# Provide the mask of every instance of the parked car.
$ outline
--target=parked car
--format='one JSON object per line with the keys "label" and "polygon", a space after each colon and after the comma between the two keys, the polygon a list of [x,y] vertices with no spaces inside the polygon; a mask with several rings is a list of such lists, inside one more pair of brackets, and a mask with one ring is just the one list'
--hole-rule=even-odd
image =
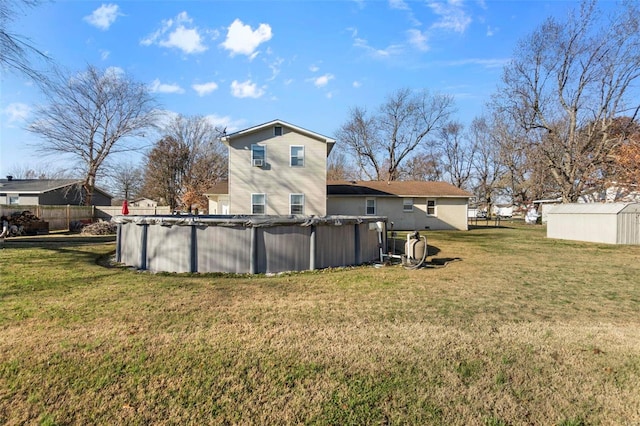
{"label": "parked car", "polygon": [[482,219],[486,219],[487,217],[487,212],[485,211],[478,211],[476,215],[477,218]]}

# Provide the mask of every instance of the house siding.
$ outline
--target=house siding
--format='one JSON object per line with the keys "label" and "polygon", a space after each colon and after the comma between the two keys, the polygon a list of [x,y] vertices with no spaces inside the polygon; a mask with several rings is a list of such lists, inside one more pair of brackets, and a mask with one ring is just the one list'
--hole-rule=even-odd
{"label": "house siding", "polygon": [[[266,128],[236,139],[231,142],[229,148],[229,214],[251,214],[251,193],[266,193],[266,214],[289,215],[289,194],[304,194],[305,198],[304,215],[326,216],[326,156],[327,150],[325,142],[294,132],[283,125],[283,136],[273,136],[273,127]],[[264,167],[252,167],[251,162],[251,144],[257,144],[266,147],[266,161]],[[290,167],[290,149],[291,145],[304,146],[304,167]]]}
{"label": "house siding", "polygon": [[[389,225],[393,222],[393,230],[418,230],[422,229],[443,230],[467,230],[467,198],[426,197],[392,197],[350,196],[330,196],[327,201],[327,214],[366,215],[366,199],[376,199],[376,215],[388,217]],[[436,216],[427,216],[427,200],[436,200]],[[413,211],[407,213],[403,209],[403,198],[413,198]]]}

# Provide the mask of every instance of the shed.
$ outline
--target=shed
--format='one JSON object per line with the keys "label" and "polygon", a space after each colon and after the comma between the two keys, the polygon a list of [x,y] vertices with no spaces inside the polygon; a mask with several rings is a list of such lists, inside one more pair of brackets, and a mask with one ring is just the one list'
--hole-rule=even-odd
{"label": "shed", "polygon": [[547,237],[552,238],[612,244],[627,244],[640,245],[640,203],[608,203],[602,204],[585,203],[581,204],[564,204],[556,205],[548,211],[547,232]]}

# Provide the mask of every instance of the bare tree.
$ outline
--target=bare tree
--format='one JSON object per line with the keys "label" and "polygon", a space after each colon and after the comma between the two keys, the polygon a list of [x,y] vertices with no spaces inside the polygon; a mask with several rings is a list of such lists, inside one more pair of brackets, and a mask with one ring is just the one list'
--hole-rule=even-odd
{"label": "bare tree", "polygon": [[327,160],[327,181],[350,180],[357,180],[357,176],[354,175],[352,168],[349,164],[345,153],[340,150],[336,147],[333,148]]}
{"label": "bare tree", "polygon": [[519,43],[514,59],[505,69],[502,86],[497,97],[497,106],[530,134],[528,139],[534,143],[558,187],[564,202],[576,201],[581,194],[595,183],[616,147],[623,141],[610,130],[616,117],[623,115],[637,116],[640,103],[631,91],[640,76],[640,11],[636,2],[627,2],[606,19],[602,19],[594,1],[585,0],[578,11],[574,11],[565,22],[549,18],[527,38]]}
{"label": "bare tree", "polygon": [[490,211],[497,195],[497,186],[504,173],[504,167],[500,160],[500,147],[498,139],[486,117],[477,117],[472,121],[469,132],[472,143],[474,147],[475,154],[471,162],[473,167],[473,171],[475,178],[475,193],[478,199],[488,207],[488,211]]}
{"label": "bare tree", "polygon": [[145,193],[165,200],[172,209],[182,207],[190,210],[192,205],[198,205],[200,209],[206,209],[208,201],[203,193],[214,184],[227,178],[228,171],[227,150],[220,140],[223,130],[214,127],[205,117],[199,116],[189,117],[177,116],[164,131],[165,136],[153,147],[147,156],[145,171]]}
{"label": "bare tree", "polygon": [[16,165],[12,166],[8,174],[17,179],[69,179],[74,177],[73,172],[64,168],[60,168],[47,162],[43,163],[31,164],[31,166],[21,165]]}
{"label": "bare tree", "polygon": [[97,176],[106,159],[113,153],[135,150],[131,137],[144,136],[144,132],[154,125],[156,118],[156,104],[145,85],[136,82],[119,70],[110,68],[103,71],[89,65],[85,71],[75,75],[67,75],[58,71],[55,79],[48,87],[45,93],[49,101],[48,105],[37,108],[35,113],[36,119],[28,129],[44,138],[44,143],[38,148],[42,152],[52,154],[56,153],[70,156],[78,160],[84,172],[83,185],[87,195],[85,203],[90,206]]}
{"label": "bare tree", "polygon": [[451,96],[439,94],[431,94],[426,89],[416,93],[408,89],[400,89],[389,96],[384,104],[380,106],[377,115],[369,116],[363,108],[354,108],[348,121],[340,128],[338,137],[346,146],[360,168],[369,179],[380,180],[399,180],[402,165],[418,147],[424,147],[430,134],[445,124],[454,109],[454,102]]}
{"label": "bare tree", "polygon": [[4,68],[15,71],[28,76],[37,81],[44,80],[43,75],[38,71],[33,63],[33,58],[49,61],[49,57],[33,45],[30,40],[21,35],[12,32],[9,28],[9,24],[16,19],[18,15],[26,9],[37,6],[41,2],[38,0],[18,0],[6,1],[4,0],[0,2],[0,65]]}
{"label": "bare tree", "polygon": [[415,155],[406,161],[403,165],[400,172],[400,179],[410,181],[440,181],[443,177],[443,173],[441,161],[438,155],[433,152],[426,153]]}
{"label": "bare tree", "polygon": [[113,192],[114,195],[125,200],[129,200],[140,195],[140,192],[143,185],[143,169],[138,165],[130,161],[121,161],[109,167],[105,174],[106,181],[109,189]]}
{"label": "bare tree", "polygon": [[470,180],[475,151],[476,147],[465,139],[463,131],[464,129],[462,124],[454,121],[448,123],[438,131],[441,146],[444,169],[447,176],[451,184],[459,188],[466,188]]}

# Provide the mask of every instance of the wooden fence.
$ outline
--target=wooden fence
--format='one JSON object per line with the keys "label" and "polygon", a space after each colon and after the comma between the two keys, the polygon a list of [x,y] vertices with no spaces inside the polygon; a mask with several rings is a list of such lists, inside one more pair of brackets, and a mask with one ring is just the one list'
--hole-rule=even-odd
{"label": "wooden fence", "polygon": [[[73,229],[74,222],[93,222],[99,220],[111,220],[112,217],[121,214],[121,206],[75,206],[67,205],[63,206],[35,205],[0,205],[0,215],[9,216],[14,213],[28,211],[42,220],[49,223],[49,231],[55,231],[68,230]],[[161,215],[170,214],[170,210],[168,206],[160,207],[129,207],[129,215]]]}

